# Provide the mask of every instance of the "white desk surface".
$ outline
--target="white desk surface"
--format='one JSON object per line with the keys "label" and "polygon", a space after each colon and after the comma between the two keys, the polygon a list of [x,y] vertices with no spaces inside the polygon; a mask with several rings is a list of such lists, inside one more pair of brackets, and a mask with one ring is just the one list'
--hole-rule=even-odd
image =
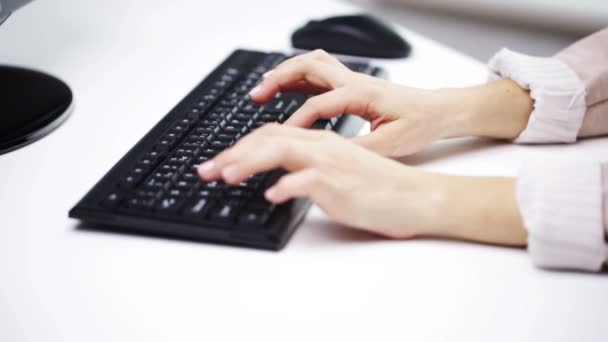
{"label": "white desk surface", "polygon": [[[67,81],[75,93],[76,109],[65,125],[41,141],[0,158],[0,341],[374,341],[608,341],[608,277],[604,275],[550,272],[534,268],[524,250],[446,241],[387,241],[348,231],[329,222],[319,210],[314,208],[285,249],[278,253],[165,239],[78,230],[66,213],[89,188],[208,72],[236,47],[287,50],[289,34],[307,18],[357,11],[347,3],[311,0],[301,2],[271,1],[104,0],[100,1],[54,0],[37,1],[15,14],[0,30],[0,62],[32,67],[56,74]],[[606,155],[608,139],[587,140],[574,146],[527,147],[465,139],[439,143],[429,150],[405,160],[414,166],[454,173],[515,175],[522,157],[550,152],[566,158],[598,158]],[[474,84],[485,80],[484,65],[401,28],[414,47],[414,57],[401,62],[377,62],[388,69],[393,80],[417,86],[432,87]]]}

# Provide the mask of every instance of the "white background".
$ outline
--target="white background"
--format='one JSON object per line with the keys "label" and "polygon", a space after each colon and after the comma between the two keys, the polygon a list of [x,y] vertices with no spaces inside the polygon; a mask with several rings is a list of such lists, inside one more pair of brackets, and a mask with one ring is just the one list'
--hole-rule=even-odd
{"label": "white background", "polygon": [[[19,11],[0,30],[0,62],[43,69],[65,79],[74,91],[76,106],[72,117],[61,128],[41,141],[0,158],[0,341],[490,341],[608,341],[608,279],[605,274],[547,272],[534,268],[524,250],[438,240],[388,241],[346,230],[333,224],[315,207],[284,250],[278,253],[155,238],[78,230],[66,213],[107,170],[216,65],[236,47],[286,50],[290,33],[308,18],[353,12],[357,9],[339,2],[311,0],[305,2],[259,1],[56,0],[35,2]],[[432,149],[403,160],[414,166],[451,173],[515,176],[522,158],[552,153],[564,158],[605,158],[608,145],[606,139],[587,140],[574,146],[528,147],[471,139],[437,143]],[[485,66],[400,27],[400,31],[414,46],[414,57],[400,62],[377,61],[388,69],[393,80],[419,87],[459,86],[485,81]]]}

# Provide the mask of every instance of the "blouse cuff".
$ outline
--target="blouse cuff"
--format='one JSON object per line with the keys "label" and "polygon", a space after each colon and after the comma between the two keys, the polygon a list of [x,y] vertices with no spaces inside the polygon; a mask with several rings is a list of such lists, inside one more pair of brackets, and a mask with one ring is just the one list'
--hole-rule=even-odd
{"label": "blouse cuff", "polygon": [[583,121],[586,109],[585,98],[586,94],[585,85],[571,68],[557,58],[542,58],[523,55],[503,48],[488,62],[491,70],[490,80],[509,78],[519,84],[522,88],[530,90],[530,95],[534,101],[534,108],[526,128],[515,140],[516,143],[568,143],[575,142]]}
{"label": "blouse cuff", "polygon": [[517,182],[517,200],[528,235],[528,249],[534,264],[539,267],[596,271],[601,269],[603,264],[608,258],[608,248],[606,244],[603,223],[602,173],[600,164],[596,162],[560,162],[534,159],[524,163]]}

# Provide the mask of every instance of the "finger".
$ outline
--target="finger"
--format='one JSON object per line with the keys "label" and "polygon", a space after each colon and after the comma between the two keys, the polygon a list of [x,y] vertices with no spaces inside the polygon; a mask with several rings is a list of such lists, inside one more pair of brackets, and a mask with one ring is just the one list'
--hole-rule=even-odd
{"label": "finger", "polygon": [[367,104],[368,100],[365,95],[360,94],[356,91],[349,88],[344,87],[319,95],[313,97],[307,100],[285,123],[287,125],[302,127],[310,127],[317,119],[326,119],[338,116],[345,113],[354,114],[367,118]]}
{"label": "finger", "polygon": [[293,84],[290,89],[291,92],[295,92],[309,94],[317,95],[325,92],[328,90],[321,87],[317,87],[305,81],[300,81]]}
{"label": "finger", "polygon": [[[281,63],[274,68],[266,72],[262,77],[267,78],[278,69],[281,70],[291,70],[295,68],[304,61],[309,60],[315,60],[329,65],[335,67],[339,67],[347,69],[345,65],[335,58],[323,50],[318,49],[313,51],[292,57]],[[298,81],[290,87],[290,91],[310,93],[319,93],[327,90],[320,87],[317,87],[305,81]]]}
{"label": "finger", "polygon": [[[257,173],[281,167],[291,171],[310,166],[313,160],[310,153],[312,140],[300,129],[295,129],[291,127],[282,127],[278,125],[267,125],[257,130],[244,138],[232,147],[216,156],[213,160],[200,165],[198,169],[200,176],[207,180],[222,178],[229,184],[236,184]],[[297,133],[291,135],[287,132]]]}
{"label": "finger", "polygon": [[312,51],[301,54],[290,58],[277,65],[274,69],[279,69],[292,66],[295,64],[299,63],[303,60],[312,59],[334,66],[344,66],[342,63],[325,51],[321,49],[317,49]]}
{"label": "finger", "polygon": [[[239,153],[248,155],[250,153],[255,153],[255,147],[264,136],[273,136],[280,133],[274,132],[280,130],[272,128],[277,124],[269,123],[257,129],[253,132],[243,137],[233,146],[221,152],[212,159],[199,165],[197,169],[200,177],[208,181],[215,180],[221,178],[221,173],[223,169],[228,164],[224,160],[229,160],[231,155],[236,148]],[[225,156],[229,154],[229,158]]]}
{"label": "finger", "polygon": [[351,138],[351,141],[363,147],[383,155],[393,156],[398,148],[397,142],[402,140],[396,139],[404,134],[404,128],[397,122],[391,122],[382,125],[370,133],[362,136]]}
{"label": "finger", "polygon": [[265,102],[272,98],[278,91],[287,92],[292,91],[294,85],[299,84],[303,81],[317,88],[328,90],[332,89],[341,84],[340,77],[341,69],[332,66],[314,59],[302,59],[301,62],[275,69],[272,73],[268,74],[259,85],[254,88],[250,93],[251,98],[257,102]]}
{"label": "finger", "polygon": [[229,184],[237,184],[245,180],[255,174],[278,168],[283,168],[292,171],[311,166],[312,159],[307,153],[307,149],[303,146],[308,142],[286,138],[267,138],[267,143],[262,143],[257,152],[253,154],[246,152],[248,149],[235,150],[225,156],[221,162],[227,165],[221,170],[221,175],[225,182]]}

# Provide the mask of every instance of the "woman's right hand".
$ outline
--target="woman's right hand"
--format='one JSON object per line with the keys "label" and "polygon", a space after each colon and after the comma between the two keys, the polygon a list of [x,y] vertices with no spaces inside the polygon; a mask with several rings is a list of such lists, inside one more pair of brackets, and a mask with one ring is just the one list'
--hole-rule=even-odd
{"label": "woman's right hand", "polygon": [[[529,96],[512,81],[501,81],[478,87],[458,89],[424,90],[399,85],[374,77],[352,71],[321,49],[286,60],[265,76],[263,82],[251,91],[251,96],[254,101],[262,103],[268,101],[278,92],[298,91],[315,94],[287,120],[285,124],[309,128],[317,119],[327,119],[346,113],[358,115],[371,123],[371,134],[353,138],[356,143],[386,156],[398,157],[414,153],[424,148],[437,139],[469,135],[476,135],[500,138],[514,138],[524,129],[528,115],[518,120],[512,120],[510,115],[500,113],[500,105],[493,100],[505,98],[510,105],[514,103],[528,105]],[[514,101],[509,97],[503,97],[505,91],[513,95],[522,96],[522,101]]]}

